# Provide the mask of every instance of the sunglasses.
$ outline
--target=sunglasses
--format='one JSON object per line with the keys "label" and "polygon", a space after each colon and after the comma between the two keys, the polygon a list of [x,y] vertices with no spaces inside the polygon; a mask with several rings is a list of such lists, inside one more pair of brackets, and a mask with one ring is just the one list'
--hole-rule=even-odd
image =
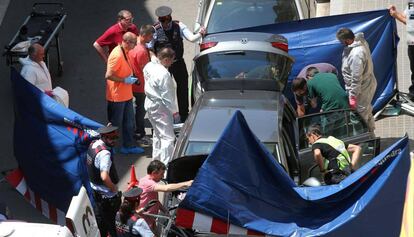
{"label": "sunglasses", "polygon": [[168,22],[172,19],[171,16],[162,16],[164,17],[159,17],[158,19],[161,23]]}
{"label": "sunglasses", "polygon": [[132,18],[121,18],[127,22],[133,22],[134,20],[134,18],[130,17]]}
{"label": "sunglasses", "polygon": [[108,139],[114,140],[119,139],[119,135],[117,134],[105,134],[107,135],[102,135],[102,137],[104,137]]}

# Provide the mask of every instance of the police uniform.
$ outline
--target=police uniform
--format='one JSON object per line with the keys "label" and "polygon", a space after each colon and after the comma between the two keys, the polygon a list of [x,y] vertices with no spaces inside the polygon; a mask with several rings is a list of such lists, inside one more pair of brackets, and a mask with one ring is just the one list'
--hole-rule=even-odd
{"label": "police uniform", "polygon": [[[189,105],[188,100],[188,72],[183,56],[184,50],[183,41],[183,37],[190,41],[194,41],[202,36],[199,32],[194,36],[183,23],[175,20],[170,22],[170,27],[165,30],[160,22],[154,24],[155,31],[154,36],[154,40],[149,45],[156,54],[163,48],[166,47],[172,48],[176,54],[174,63],[169,68],[170,73],[172,74],[177,84],[177,93],[179,109],[179,113],[182,121],[185,121],[188,115],[188,109]],[[156,9],[155,14],[159,17],[171,16],[172,9],[166,6],[162,6]]]}
{"label": "police uniform", "polygon": [[[121,216],[120,212],[117,212],[115,219],[116,232],[118,237],[139,237],[137,236],[146,237],[150,237],[154,236],[154,235],[148,225],[144,219],[139,217],[136,213],[132,214],[125,223],[122,223]],[[124,198],[127,200],[135,201],[139,203],[139,197],[143,190],[137,187],[134,187],[129,190],[123,193]]]}
{"label": "police uniform", "polygon": [[[99,140],[92,141],[87,152],[87,169],[93,194],[95,201],[94,209],[99,229],[102,236],[106,236],[108,232],[113,236],[116,236],[114,223],[115,215],[121,203],[121,198],[119,194],[111,191],[103,182],[100,175],[101,171],[108,171],[111,181],[115,184],[117,184],[119,180],[118,175],[113,161],[113,157],[110,146],[109,148],[102,139],[97,139]],[[118,127],[111,126],[99,128],[97,132],[101,134],[108,134],[116,131]]]}

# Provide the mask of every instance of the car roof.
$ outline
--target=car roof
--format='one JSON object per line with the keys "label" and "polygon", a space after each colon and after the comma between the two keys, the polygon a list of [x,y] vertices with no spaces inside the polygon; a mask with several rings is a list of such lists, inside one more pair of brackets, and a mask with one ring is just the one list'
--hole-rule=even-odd
{"label": "car roof", "polygon": [[259,51],[280,54],[290,58],[293,62],[294,60],[287,52],[271,45],[272,42],[277,42],[283,44],[288,44],[287,39],[280,35],[267,33],[255,32],[227,32],[225,33],[220,33],[208,35],[204,38],[201,44],[205,44],[213,42],[217,42],[217,45],[202,51],[194,58],[195,60],[200,57],[206,54],[226,51],[241,50]]}
{"label": "car roof", "polygon": [[216,142],[235,112],[239,110],[243,113],[250,128],[262,142],[278,142],[279,138],[278,129],[278,117],[280,92],[266,91],[243,91],[245,92],[227,90],[229,91],[206,91],[199,99],[196,109],[196,113],[188,139],[189,141],[212,142]]}

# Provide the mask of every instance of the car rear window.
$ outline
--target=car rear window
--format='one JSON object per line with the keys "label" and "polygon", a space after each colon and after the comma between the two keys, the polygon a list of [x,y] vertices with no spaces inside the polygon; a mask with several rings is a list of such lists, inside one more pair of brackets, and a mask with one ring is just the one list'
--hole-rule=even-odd
{"label": "car rear window", "polygon": [[[216,143],[214,142],[202,142],[190,141],[188,144],[184,154],[185,156],[198,155],[210,154],[214,147]],[[276,152],[275,150],[276,148],[276,143],[264,143],[265,147],[267,148],[269,152],[275,156]]]}
{"label": "car rear window", "polygon": [[285,56],[277,54],[257,51],[229,51],[227,52],[219,52],[207,54],[200,57],[196,60],[196,65],[201,81],[209,80],[234,79],[259,80],[273,80],[281,82],[284,86],[286,82],[291,66],[289,58]]}
{"label": "car rear window", "polygon": [[244,28],[270,24],[287,21],[298,20],[299,16],[295,2],[292,0],[242,0],[225,0],[221,1],[215,1],[207,27],[207,33],[214,33]]}

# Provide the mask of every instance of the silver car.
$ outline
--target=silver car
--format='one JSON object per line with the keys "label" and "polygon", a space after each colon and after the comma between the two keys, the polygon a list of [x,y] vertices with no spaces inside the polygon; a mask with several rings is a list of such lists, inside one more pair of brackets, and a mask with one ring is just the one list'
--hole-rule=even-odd
{"label": "silver car", "polygon": [[380,144],[374,133],[368,131],[366,123],[354,110],[339,110],[319,113],[297,118],[294,109],[280,91],[269,91],[247,90],[243,91],[233,90],[216,90],[205,92],[196,103],[182,129],[174,151],[173,160],[169,165],[167,177],[169,183],[179,182],[194,178],[199,168],[204,160],[212,150],[215,144],[236,110],[241,110],[251,130],[273,155],[278,162],[295,182],[300,185],[309,177],[315,177],[322,181],[322,177],[314,161],[312,150],[305,137],[306,130],[311,124],[316,123],[320,124],[324,134],[334,136],[349,143],[358,144],[363,148],[360,165],[366,163],[379,153]]}

